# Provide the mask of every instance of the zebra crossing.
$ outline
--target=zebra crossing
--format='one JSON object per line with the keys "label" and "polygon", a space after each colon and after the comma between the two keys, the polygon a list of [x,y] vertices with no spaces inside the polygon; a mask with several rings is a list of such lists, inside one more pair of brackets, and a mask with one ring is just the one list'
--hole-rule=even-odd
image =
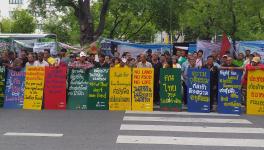
{"label": "zebra crossing", "polygon": [[120,132],[115,143],[122,144],[145,144],[156,145],[156,144],[165,145],[197,146],[234,147],[257,148],[264,148],[264,128],[257,127],[250,121],[238,115],[231,115],[212,113],[207,114],[205,113],[172,112],[155,111],[153,112],[138,112],[126,111],[120,128]]}

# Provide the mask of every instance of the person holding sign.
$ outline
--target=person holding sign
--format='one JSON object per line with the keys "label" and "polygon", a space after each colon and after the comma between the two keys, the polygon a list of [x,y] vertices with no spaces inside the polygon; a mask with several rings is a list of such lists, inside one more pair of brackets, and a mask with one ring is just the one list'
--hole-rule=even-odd
{"label": "person holding sign", "polygon": [[147,58],[145,54],[141,54],[140,57],[141,62],[138,63],[137,68],[152,68],[152,64],[149,62],[147,62]]}
{"label": "person holding sign", "polygon": [[218,92],[217,93],[218,77],[218,69],[215,65],[214,67],[214,60],[213,56],[209,56],[208,55],[207,60],[206,64],[201,68],[205,68],[210,70],[210,94],[211,92],[210,97],[210,110],[212,110],[214,102],[216,101]]}
{"label": "person holding sign", "polygon": [[89,69],[94,67],[94,65],[87,61],[86,60],[87,54],[86,56],[85,52],[80,52],[80,57],[79,61],[75,61],[75,62],[69,64],[69,67],[72,68]]}

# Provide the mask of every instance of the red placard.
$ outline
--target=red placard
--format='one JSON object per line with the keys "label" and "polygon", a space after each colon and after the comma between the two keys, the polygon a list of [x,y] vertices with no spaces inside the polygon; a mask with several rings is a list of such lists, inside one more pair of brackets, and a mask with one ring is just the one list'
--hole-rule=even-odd
{"label": "red placard", "polygon": [[66,109],[66,74],[67,68],[62,66],[58,67],[46,67],[45,70],[45,80],[44,99],[44,105],[45,109]]}

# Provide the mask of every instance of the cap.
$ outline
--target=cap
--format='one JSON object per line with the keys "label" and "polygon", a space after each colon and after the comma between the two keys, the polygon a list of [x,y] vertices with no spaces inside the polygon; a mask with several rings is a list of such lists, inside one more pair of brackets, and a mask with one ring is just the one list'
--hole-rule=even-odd
{"label": "cap", "polygon": [[227,55],[223,55],[222,58],[227,57],[229,56]]}
{"label": "cap", "polygon": [[260,57],[254,57],[252,60],[253,62],[258,63],[260,62]]}
{"label": "cap", "polygon": [[86,57],[87,56],[85,52],[80,52],[80,57]]}
{"label": "cap", "polygon": [[127,61],[127,59],[125,58],[123,58],[121,59],[123,63],[126,63]]}

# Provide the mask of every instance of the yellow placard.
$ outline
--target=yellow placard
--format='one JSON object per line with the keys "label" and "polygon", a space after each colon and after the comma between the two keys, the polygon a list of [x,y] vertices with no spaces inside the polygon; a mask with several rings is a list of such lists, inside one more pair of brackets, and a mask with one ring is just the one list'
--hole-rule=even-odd
{"label": "yellow placard", "polygon": [[26,70],[25,90],[24,93],[24,102],[23,109],[40,110],[41,110],[43,97],[44,82],[45,72],[45,68],[43,67],[27,67]]}
{"label": "yellow placard", "polygon": [[131,69],[129,68],[111,68],[110,70],[109,89],[109,110],[131,110]]}
{"label": "yellow placard", "polygon": [[264,75],[264,70],[251,70],[248,72],[247,87],[247,114],[258,115],[264,115],[264,78],[263,73]]}
{"label": "yellow placard", "polygon": [[133,69],[132,94],[132,110],[135,111],[153,111],[153,95],[154,89],[153,85],[154,79],[154,69],[152,68],[135,68]]}

